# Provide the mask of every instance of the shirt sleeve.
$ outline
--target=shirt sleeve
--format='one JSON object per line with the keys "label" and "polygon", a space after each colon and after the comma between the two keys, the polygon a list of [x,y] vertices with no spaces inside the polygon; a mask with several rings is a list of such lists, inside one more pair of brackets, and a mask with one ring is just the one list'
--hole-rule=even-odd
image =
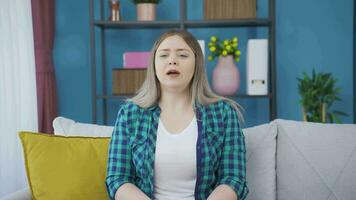
{"label": "shirt sleeve", "polygon": [[247,186],[246,175],[246,158],[245,139],[241,128],[238,120],[238,116],[236,110],[230,106],[225,112],[226,114],[224,119],[225,125],[224,129],[225,131],[224,145],[223,149],[218,172],[218,176],[219,180],[218,185],[226,184],[232,188],[238,196],[238,200],[244,200],[248,194],[249,190]]}
{"label": "shirt sleeve", "polygon": [[111,199],[114,199],[115,194],[118,188],[125,183],[134,183],[134,167],[132,166],[131,155],[131,151],[129,143],[129,139],[127,123],[128,118],[123,105],[118,113],[109,147],[108,160],[107,167],[106,184],[107,190]]}

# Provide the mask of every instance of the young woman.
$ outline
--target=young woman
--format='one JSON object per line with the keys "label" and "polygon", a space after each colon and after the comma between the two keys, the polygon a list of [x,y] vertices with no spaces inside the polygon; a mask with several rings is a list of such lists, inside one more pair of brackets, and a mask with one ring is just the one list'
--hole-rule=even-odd
{"label": "young woman", "polygon": [[246,177],[245,140],[238,121],[242,117],[239,105],[234,101],[214,94],[209,87],[206,75],[203,56],[199,44],[192,34],[183,30],[171,30],[161,35],[155,43],[152,50],[150,66],[148,67],[146,79],[136,96],[124,103],[118,114],[109,149],[108,165],[106,183],[110,198],[118,200],[143,200],[147,199],[158,200],[244,200],[249,192],[247,185]]}

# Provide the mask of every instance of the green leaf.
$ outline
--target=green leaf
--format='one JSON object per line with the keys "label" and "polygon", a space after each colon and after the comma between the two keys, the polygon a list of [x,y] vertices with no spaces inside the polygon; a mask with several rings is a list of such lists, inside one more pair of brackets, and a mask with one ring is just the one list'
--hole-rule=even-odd
{"label": "green leaf", "polygon": [[336,116],[335,117],[335,122],[339,124],[341,124],[342,123],[340,119]]}
{"label": "green leaf", "polygon": [[346,113],[341,111],[334,110],[333,113],[338,115],[341,116],[350,116]]}

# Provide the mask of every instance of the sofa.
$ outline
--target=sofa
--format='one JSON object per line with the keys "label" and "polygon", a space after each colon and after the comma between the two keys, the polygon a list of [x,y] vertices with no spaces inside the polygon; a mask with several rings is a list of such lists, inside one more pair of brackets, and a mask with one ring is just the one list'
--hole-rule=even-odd
{"label": "sofa", "polygon": [[[269,123],[243,129],[246,143],[247,173],[247,180],[250,191],[247,200],[356,200],[356,125],[352,124],[325,124],[305,122],[278,119]],[[75,135],[84,136],[106,137],[111,135],[114,127],[80,123],[63,117],[57,117],[53,122],[54,131],[58,135],[71,136]],[[31,192],[27,187],[14,193],[2,198],[2,200],[31,200]]]}

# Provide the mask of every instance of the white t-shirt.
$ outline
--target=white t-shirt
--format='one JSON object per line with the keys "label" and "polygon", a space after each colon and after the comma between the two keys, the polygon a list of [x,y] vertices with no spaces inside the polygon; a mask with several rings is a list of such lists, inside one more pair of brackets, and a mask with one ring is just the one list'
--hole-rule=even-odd
{"label": "white t-shirt", "polygon": [[196,145],[198,134],[198,129],[196,117],[194,117],[190,124],[181,132],[176,134],[169,133],[164,126],[160,118],[159,122],[157,136],[154,169],[154,200],[194,200],[194,195],[196,180]]}

